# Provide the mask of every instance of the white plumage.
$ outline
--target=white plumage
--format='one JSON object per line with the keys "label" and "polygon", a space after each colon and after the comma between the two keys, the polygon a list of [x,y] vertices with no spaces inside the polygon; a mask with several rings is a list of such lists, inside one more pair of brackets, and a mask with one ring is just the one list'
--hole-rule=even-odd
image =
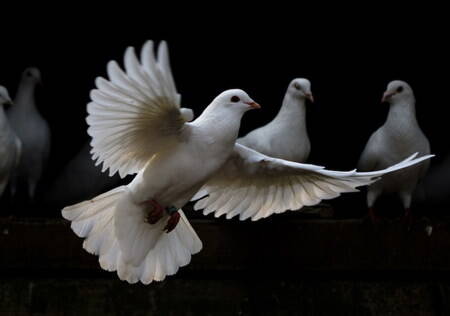
{"label": "white plumage", "polygon": [[[430,146],[428,140],[420,128],[417,121],[415,111],[415,99],[412,88],[405,82],[397,80],[389,83],[382,99],[390,103],[390,109],[386,122],[377,130],[372,134],[360,158],[358,168],[367,171],[381,169],[398,162],[413,153],[417,153],[421,156],[430,154]],[[429,166],[429,160],[425,163],[388,175],[368,188],[367,199],[367,203],[373,219],[374,219],[373,208],[375,202],[380,195],[385,192],[397,193],[399,196],[407,213],[408,213],[411,203],[412,195],[419,180],[423,178]]]}
{"label": "white plumage", "polygon": [[[84,249],[92,254],[98,255],[100,266],[107,271],[116,271],[121,279],[133,283],[140,282],[147,284],[154,280],[159,281],[163,280],[165,276],[175,274],[179,267],[186,265],[190,262],[191,255],[201,251],[202,243],[181,211],[181,222],[169,235],[163,231],[164,222],[160,221],[153,227],[144,221],[144,211],[137,208],[133,208],[138,212],[134,215],[141,216],[134,226],[131,222],[133,232],[143,234],[138,241],[142,246],[153,245],[152,249],[148,250],[139,261],[135,259],[136,264],[131,264],[130,258],[123,256],[115,231],[115,217],[117,212],[114,212],[116,205],[122,197],[127,188],[122,186],[108,192],[88,201],[63,209],[63,216],[72,222],[71,228],[79,237],[86,238],[83,244]],[[149,236],[154,232],[156,236]],[[132,216],[130,220],[136,220]]]}
{"label": "white plumage", "polygon": [[377,178],[394,171],[408,167],[432,156],[427,156],[416,160],[414,155],[400,163],[379,171],[369,172],[356,172],[356,170],[345,172],[327,170],[319,166],[297,163],[275,158],[271,158],[239,144],[236,144],[235,150],[227,162],[216,175],[212,177],[202,189],[194,196],[193,201],[205,197],[194,205],[195,210],[204,209],[203,214],[215,213],[216,218],[226,213],[226,218],[231,218],[238,215],[241,220],[250,218],[254,221],[267,217],[275,213],[281,213],[288,210],[297,210],[303,207],[318,204],[321,200],[334,198],[345,192],[357,192],[357,187],[374,183]]}
{"label": "white plumage", "polygon": [[309,80],[304,78],[296,78],[290,82],[284,97],[280,110],[274,119],[266,125],[252,131],[245,136],[236,141],[245,146],[253,149],[268,156],[303,163],[306,161],[310,154],[311,146],[306,127],[306,99],[313,101],[313,97],[311,91],[311,85]]}
{"label": "white plumage", "polygon": [[120,278],[131,283],[139,281],[147,283],[175,273],[179,267],[188,263],[192,254],[196,253],[202,248],[202,243],[180,209],[180,222],[171,233],[165,233],[164,228],[171,217],[165,213],[156,224],[149,224],[147,217],[152,208],[146,201],[153,199],[163,206],[179,209],[186,204],[208,177],[218,169],[232,152],[242,115],[256,105],[245,92],[238,90],[227,91],[218,96],[196,121],[189,123],[185,122],[193,115],[189,109],[180,110],[179,104],[180,96],[176,91],[168,64],[167,48],[164,42],[159,46],[157,62],[153,54],[153,42],[147,42],[142,51],[142,64],[139,63],[131,47],[125,54],[126,75],[113,61],[108,66],[109,81],[100,77],[96,80],[97,88],[91,92],[92,101],[88,106],[88,132],[92,137],[93,157],[113,174],[118,171],[121,176],[138,172],[133,181],[127,186],[115,189],[89,201],[65,208],[62,212],[64,217],[72,221],[72,227],[76,234],[86,238],[84,248],[88,251],[97,254],[102,268],[117,272]]}
{"label": "white plumage", "polygon": [[42,175],[48,160],[50,151],[50,130],[47,123],[36,108],[35,93],[35,86],[42,81],[40,71],[36,68],[28,68],[23,73],[14,102],[15,106],[8,111],[8,117],[14,130],[22,142],[22,153],[19,165],[15,171],[11,183],[12,192],[14,195],[19,182],[23,182],[27,185],[28,196],[32,199],[34,198],[37,185]]}
{"label": "white plumage", "polygon": [[[186,122],[186,114],[180,110],[180,97],[176,90],[169,67],[167,47],[164,41],[159,45],[157,61],[153,54],[153,44],[150,40],[143,46],[140,63],[135,55],[133,48],[128,48],[125,55],[125,73],[114,61],[108,64],[108,80],[101,78],[96,79],[97,88],[91,92],[92,101],[88,106],[88,132],[92,137],[93,157],[113,174],[117,172],[122,176],[138,173],[129,185],[114,189],[91,200],[63,209],[62,216],[72,221],[72,228],[78,236],[86,238],[83,245],[86,250],[99,256],[100,266],[109,271],[117,271],[119,278],[131,283],[140,282],[147,284],[154,280],[161,280],[175,272],[190,261],[191,255],[201,250],[202,243],[180,209],[193,197],[205,199],[199,201],[206,209],[228,214],[240,209],[254,219],[302,205],[317,203],[320,199],[334,197],[342,192],[353,191],[356,186],[372,183],[374,178],[392,170],[410,165],[421,161],[409,159],[393,169],[364,174],[327,171],[321,167],[290,162],[265,156],[236,143],[241,118],[246,111],[260,107],[244,91],[235,89],[226,91],[217,96],[198,118],[192,122]],[[166,210],[162,213],[157,213],[158,205]],[[239,191],[240,187],[247,192],[245,196]],[[175,227],[176,221],[177,217],[181,221]],[[160,215],[154,221],[155,213]]]}
{"label": "white plumage", "polygon": [[21,142],[12,129],[5,114],[4,107],[5,104],[13,104],[6,88],[0,85],[0,197],[1,197],[9,180],[12,173],[17,166],[18,165],[21,153]]}

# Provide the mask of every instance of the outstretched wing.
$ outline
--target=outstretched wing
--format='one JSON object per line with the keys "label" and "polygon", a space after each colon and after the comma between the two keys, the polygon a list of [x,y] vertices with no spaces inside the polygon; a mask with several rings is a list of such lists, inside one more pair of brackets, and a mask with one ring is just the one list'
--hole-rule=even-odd
{"label": "outstretched wing", "polygon": [[92,90],[91,95],[92,102],[87,107],[88,112],[87,123],[89,124],[88,133],[92,138],[91,142],[93,158],[97,165],[103,163],[103,171],[109,168],[109,175],[113,175],[118,171],[121,177],[138,172],[154,154],[168,147],[178,143],[185,121],[180,111],[180,96],[177,92],[169,65],[167,44],[163,42],[159,45],[158,54],[158,60],[155,59],[152,41],[147,41],[142,49],[140,63],[133,48],[129,47],[126,51],[124,59],[125,73],[114,60],[109,62],[107,68],[109,80],[99,77],[95,80],[97,89]]}
{"label": "outstretched wing", "polygon": [[225,164],[201,189],[192,200],[202,199],[196,202],[194,209],[204,209],[204,215],[214,212],[216,217],[226,214],[226,218],[231,218],[237,215],[243,220],[250,218],[255,221],[275,213],[281,213],[287,210],[296,210],[306,206],[314,205],[325,199],[332,199],[345,192],[355,192],[357,187],[370,184],[375,181],[381,176],[387,173],[413,165],[431,157],[427,156],[415,159],[415,155],[389,168],[379,171],[360,173],[355,171],[343,172],[327,170],[319,166],[297,163],[269,157],[237,143],[232,155]]}

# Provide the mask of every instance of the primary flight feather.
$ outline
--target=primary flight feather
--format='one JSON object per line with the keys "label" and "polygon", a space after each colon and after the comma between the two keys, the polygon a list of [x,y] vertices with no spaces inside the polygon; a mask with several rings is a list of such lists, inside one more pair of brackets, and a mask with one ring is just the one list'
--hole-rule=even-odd
{"label": "primary flight feather", "polygon": [[[140,63],[133,48],[128,48],[125,55],[125,73],[114,61],[108,64],[108,80],[101,78],[96,79],[97,88],[91,94],[92,101],[88,106],[88,132],[92,137],[92,153],[98,164],[102,163],[104,170],[109,169],[111,175],[117,172],[122,176],[138,173],[128,185],[119,187],[90,200],[63,209],[62,216],[72,221],[71,227],[78,236],[86,238],[83,245],[88,252],[98,255],[101,267],[109,271],[117,271],[119,278],[131,283],[140,282],[147,284],[173,274],[181,267],[189,263],[191,256],[201,250],[202,243],[184,215],[181,209],[190,199],[204,197],[199,202],[209,210],[230,213],[240,210],[253,217],[264,217],[271,212],[278,213],[300,204],[314,203],[320,199],[334,197],[341,192],[353,191],[355,187],[373,182],[374,178],[392,170],[414,164],[420,161],[409,159],[393,168],[371,173],[341,172],[328,171],[318,166],[300,164],[268,157],[236,143],[241,119],[246,111],[260,107],[244,91],[236,89],[226,91],[218,95],[196,120],[186,123],[186,115],[180,112],[180,96],[176,90],[169,66],[166,42],[159,44],[157,60],[153,54],[153,42],[149,41],[143,46]],[[246,193],[245,197],[239,189]]]}

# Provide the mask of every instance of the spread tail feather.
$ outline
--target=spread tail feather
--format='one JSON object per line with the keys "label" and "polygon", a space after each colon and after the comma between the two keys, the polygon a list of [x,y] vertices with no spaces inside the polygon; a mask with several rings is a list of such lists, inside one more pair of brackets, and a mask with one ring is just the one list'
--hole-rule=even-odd
{"label": "spread tail feather", "polygon": [[191,255],[201,251],[202,243],[188,221],[181,209],[179,210],[181,217],[177,227],[169,234],[165,233],[159,234],[157,242],[144,239],[145,235],[134,240],[135,243],[151,243],[155,245],[148,250],[142,261],[131,263],[121,250],[115,227],[115,209],[119,200],[127,190],[126,186],[121,186],[87,201],[67,207],[62,210],[63,217],[71,221],[71,227],[77,236],[84,238],[83,248],[90,253],[99,256],[100,267],[108,271],[116,271],[120,279],[132,283],[141,282],[149,285],[153,280],[160,281],[167,275],[174,275],[180,267],[187,265],[190,261]]}

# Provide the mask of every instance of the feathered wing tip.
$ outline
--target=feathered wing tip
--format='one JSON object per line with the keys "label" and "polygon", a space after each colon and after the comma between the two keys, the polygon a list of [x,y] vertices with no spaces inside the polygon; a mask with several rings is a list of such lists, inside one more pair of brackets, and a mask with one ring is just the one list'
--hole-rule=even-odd
{"label": "feathered wing tip", "polygon": [[[147,285],[153,281],[161,281],[168,275],[174,275],[180,267],[187,265],[190,261],[192,255],[199,252],[202,248],[202,243],[181,210],[179,210],[181,218],[176,228],[170,234],[162,233],[152,249],[147,253],[143,261],[135,265],[127,263],[115,234],[114,221],[115,207],[127,187],[122,186],[101,195],[91,200],[67,207],[62,210],[63,217],[71,221],[71,227],[77,236],[84,238],[83,247],[87,252],[99,256],[99,262],[102,269],[109,271],[116,271],[120,279],[132,283],[142,282]],[[139,243],[149,242],[146,240],[135,240]]]}
{"label": "feathered wing tip", "polygon": [[344,172],[328,170],[313,165],[301,164],[268,157],[239,145],[233,159],[229,160],[224,169],[199,190],[191,200],[196,202],[194,206],[195,210],[203,209],[204,216],[214,212],[215,217],[226,215],[227,219],[239,215],[240,220],[245,220],[249,218],[254,221],[264,218],[276,213],[282,213],[288,210],[299,210],[305,206],[315,205],[324,200],[336,198],[342,193],[353,192],[358,192],[358,187],[369,185],[384,175],[419,163],[432,157],[432,155],[415,158],[417,154],[413,155],[401,162],[383,170],[371,172],[358,172],[354,170]]}
{"label": "feathered wing tip", "polygon": [[360,191],[356,187],[367,184],[367,180],[324,176],[318,175],[296,175],[286,176],[281,179],[274,180],[272,184],[250,183],[234,183],[226,187],[220,186],[215,186],[207,187],[198,192],[193,199],[199,199],[194,206],[195,210],[203,209],[203,214],[207,215],[213,212],[215,217],[219,217],[223,215],[228,219],[238,216],[241,221],[249,219],[256,221],[268,217],[273,214],[279,214],[289,210],[299,210],[306,206],[312,206],[317,204],[324,200],[332,199],[337,197],[344,193]]}
{"label": "feathered wing tip", "polygon": [[376,171],[370,172],[358,172],[357,175],[363,177],[368,176],[377,177],[400,170],[401,169],[407,168],[420,163],[431,158],[435,156],[436,155],[426,155],[416,158],[418,154],[419,153],[414,153],[414,154],[402,161],[383,170]]}
{"label": "feathered wing tip", "polygon": [[89,93],[91,101],[87,106],[87,113],[88,133],[92,138],[91,142],[93,158],[99,164],[103,163],[102,171],[109,169],[110,177],[117,172],[122,178],[129,174],[138,173],[153,155],[164,148],[169,143],[178,142],[178,137],[185,121],[182,116],[179,109],[180,96],[176,90],[169,63],[167,46],[164,42],[160,44],[158,51],[158,59],[155,58],[153,41],[149,41],[144,44],[141,53],[141,61],[137,56],[133,47],[127,47],[124,58],[124,69],[115,61],[110,61],[107,65],[107,71],[108,79],[98,77],[95,82],[96,88]]}

